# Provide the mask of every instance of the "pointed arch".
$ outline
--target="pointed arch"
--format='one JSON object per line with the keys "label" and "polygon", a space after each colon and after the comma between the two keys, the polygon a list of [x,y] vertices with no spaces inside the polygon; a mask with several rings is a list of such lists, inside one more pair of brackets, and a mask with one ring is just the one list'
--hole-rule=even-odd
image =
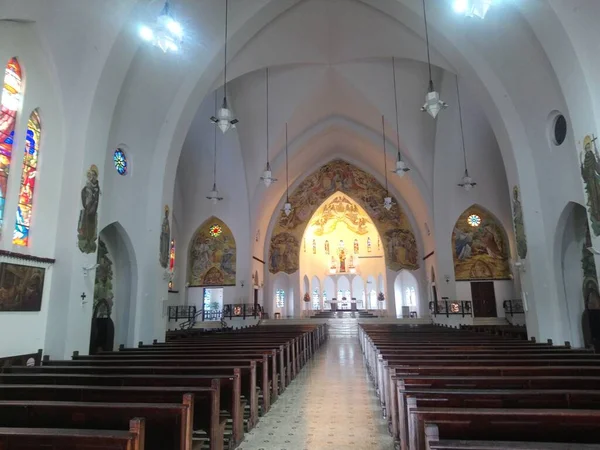
{"label": "pointed arch", "polygon": [[396,271],[406,268],[414,271],[419,267],[417,242],[407,216],[396,200],[389,211],[383,207],[383,198],[387,196],[387,191],[372,175],[343,160],[337,159],[326,164],[310,175],[290,194],[289,199],[294,208],[290,215],[280,214],[273,230],[269,251],[269,269],[271,273],[284,272],[290,274],[299,270],[299,248],[302,237],[310,219],[318,208],[338,191],[351,197],[360,207],[364,209],[375,225],[383,241],[387,268]]}
{"label": "pointed arch", "polygon": [[509,246],[506,231],[500,222],[491,212],[479,205],[475,204],[465,210],[458,219],[453,230],[452,241],[455,278],[458,281],[483,280],[502,280],[511,279],[511,273],[509,263]]}
{"label": "pointed arch", "polygon": [[189,245],[188,258],[188,282],[190,287],[213,286],[236,286],[236,246],[235,239],[231,230],[221,219],[213,216],[201,224],[194,234]]}
{"label": "pointed arch", "polygon": [[5,68],[2,95],[0,101],[0,230],[3,223],[4,215],[4,211],[10,166],[11,162],[17,114],[22,105],[23,89],[22,72],[21,67],[16,57],[12,57],[9,61]]}
{"label": "pointed arch", "polygon": [[39,109],[35,109],[31,114],[28,121],[25,146],[20,189],[16,217],[15,227],[13,233],[13,244],[21,246],[28,246],[31,224],[31,218],[33,210],[34,194],[37,177],[37,168],[40,146],[42,128]]}

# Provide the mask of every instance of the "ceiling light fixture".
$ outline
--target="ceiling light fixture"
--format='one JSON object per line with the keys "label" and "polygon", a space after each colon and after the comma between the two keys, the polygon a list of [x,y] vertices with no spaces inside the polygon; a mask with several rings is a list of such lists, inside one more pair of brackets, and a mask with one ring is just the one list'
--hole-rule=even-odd
{"label": "ceiling light fixture", "polygon": [[439,93],[435,91],[435,90],[432,78],[432,74],[430,56],[430,51],[428,31],[427,18],[425,0],[422,0],[424,18],[427,54],[429,78],[429,85],[425,103],[422,107],[421,110],[426,112],[435,119],[441,109],[445,109],[449,106],[440,99]]}
{"label": "ceiling light fixture", "polygon": [[462,143],[463,154],[464,162],[464,175],[462,179],[462,182],[457,185],[461,187],[466,191],[469,191],[476,186],[477,183],[473,182],[473,181],[469,174],[467,164],[466,149],[465,145],[463,125],[462,112],[460,97],[459,84],[457,74],[456,78],[457,96],[459,112],[460,127]]}
{"label": "ceiling light fixture", "polygon": [[386,193],[386,197],[384,197],[384,208],[389,211],[393,205],[391,196],[389,194],[387,174],[386,145],[385,124],[385,120],[382,114],[382,128],[383,144],[384,166],[385,183]]}
{"label": "ceiling light fixture", "polygon": [[403,177],[405,173],[410,170],[402,159],[400,148],[399,131],[399,115],[398,110],[397,87],[396,82],[395,63],[395,59],[393,56],[392,59],[393,77],[395,108],[396,120],[397,142],[397,148],[398,158],[396,162],[395,170],[392,170],[392,172],[397,174],[398,176]]}
{"label": "ceiling light fixture", "polygon": [[453,4],[453,8],[455,12],[462,14],[468,17],[478,17],[483,20],[488,11],[493,4],[493,0],[454,0]]}
{"label": "ceiling light fixture", "polygon": [[266,71],[266,145],[267,157],[266,168],[261,179],[264,183],[267,188],[274,182],[278,179],[273,178],[270,164],[269,159],[269,70],[267,66]]}
{"label": "ceiling light fixture", "polygon": [[289,200],[289,183],[288,160],[288,126],[286,122],[285,127],[285,143],[286,165],[286,201],[284,205],[283,211],[287,217],[289,216],[293,210],[292,206]]}
{"label": "ceiling light fixture", "polygon": [[216,116],[212,116],[210,119],[214,124],[218,126],[221,131],[225,133],[231,128],[235,128],[239,120],[233,117],[233,114],[228,106],[227,97],[227,51],[228,29],[228,0],[225,0],[225,33],[224,56],[224,79],[223,83],[224,89],[224,96],[221,108],[216,112]]}
{"label": "ceiling light fixture", "polygon": [[144,40],[158,47],[165,53],[169,51],[176,52],[179,50],[183,40],[183,29],[180,23],[175,20],[172,15],[170,9],[170,1],[166,0],[154,26],[142,25],[139,30],[140,37]]}
{"label": "ceiling light fixture", "polygon": [[[219,201],[223,200],[223,197],[220,197],[216,184],[216,176],[217,154],[217,131],[215,127],[214,132],[214,149],[213,172],[213,185],[212,189],[209,194],[206,198],[212,201],[216,205]],[[215,109],[217,108],[218,102],[217,91],[215,91]]]}

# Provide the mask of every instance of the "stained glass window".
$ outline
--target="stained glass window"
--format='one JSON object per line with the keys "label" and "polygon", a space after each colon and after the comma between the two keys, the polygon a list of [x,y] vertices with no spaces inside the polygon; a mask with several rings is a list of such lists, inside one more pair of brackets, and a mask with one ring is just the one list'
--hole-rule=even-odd
{"label": "stained glass window", "polygon": [[15,126],[16,116],[21,104],[22,96],[22,79],[21,68],[16,58],[11,58],[6,67],[5,72],[2,95],[0,101],[0,229],[3,222],[3,215],[6,197],[7,185],[11,160]]}
{"label": "stained glass window", "polygon": [[320,300],[319,293],[318,289],[314,289],[313,292],[312,298],[313,302],[313,310],[317,310],[320,309]]}
{"label": "stained glass window", "polygon": [[474,214],[468,216],[467,221],[470,226],[475,227],[479,226],[481,223],[481,219],[478,215]]}
{"label": "stained glass window", "polygon": [[117,148],[113,155],[113,160],[115,168],[120,175],[126,175],[128,170],[128,163],[127,158],[125,153],[121,148]]}
{"label": "stained glass window", "polygon": [[283,308],[285,305],[285,291],[281,289],[278,289],[276,292],[276,307],[279,308]]}
{"label": "stained glass window", "polygon": [[31,114],[28,122],[23,166],[22,171],[20,191],[16,215],[16,219],[15,228],[13,234],[13,244],[23,246],[28,246],[29,233],[30,229],[34,194],[37,172],[37,166],[41,133],[41,123],[38,109],[36,109]]}
{"label": "stained glass window", "polygon": [[216,224],[212,226],[211,227],[209,232],[211,236],[211,237],[215,238],[221,235],[223,230],[221,226],[217,224]]}
{"label": "stained glass window", "polygon": [[175,267],[175,241],[173,238],[170,243],[169,263],[169,269],[172,273],[173,272]]}

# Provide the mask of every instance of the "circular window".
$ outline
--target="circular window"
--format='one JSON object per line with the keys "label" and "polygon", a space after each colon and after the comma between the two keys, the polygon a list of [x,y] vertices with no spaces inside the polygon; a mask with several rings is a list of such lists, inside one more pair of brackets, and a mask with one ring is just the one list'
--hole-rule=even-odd
{"label": "circular window", "polygon": [[211,236],[214,238],[215,238],[221,235],[222,234],[222,230],[221,226],[217,224],[212,226],[211,227],[209,231]]}
{"label": "circular window", "polygon": [[472,214],[474,215],[470,215],[467,219],[468,224],[473,227],[476,227],[480,225],[481,223],[481,219],[478,215]]}
{"label": "circular window", "polygon": [[558,112],[555,112],[552,117],[550,134],[551,132],[551,140],[554,145],[558,146],[562,145],[566,138],[567,132],[567,123],[566,119],[563,115]]}
{"label": "circular window", "polygon": [[128,165],[127,158],[124,151],[119,148],[114,152],[113,159],[114,165],[117,172],[121,175],[127,175]]}

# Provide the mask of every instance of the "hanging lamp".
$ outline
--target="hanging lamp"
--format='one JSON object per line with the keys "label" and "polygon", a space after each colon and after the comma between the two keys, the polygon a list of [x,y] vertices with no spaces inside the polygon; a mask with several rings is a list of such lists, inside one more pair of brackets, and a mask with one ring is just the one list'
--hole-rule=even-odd
{"label": "hanging lamp", "polygon": [[223,102],[220,109],[216,112],[216,116],[212,116],[210,119],[214,124],[218,126],[221,131],[225,133],[231,128],[235,128],[236,124],[239,123],[239,119],[234,118],[232,113],[228,106],[227,97],[227,52],[228,30],[228,0],[225,0],[225,33],[224,56],[224,77],[223,81],[224,91],[224,95]]}
{"label": "hanging lamp", "polygon": [[493,0],[454,0],[453,7],[455,12],[463,14],[467,17],[478,17],[483,20],[488,11],[493,4]]}
{"label": "hanging lamp", "polygon": [[398,150],[395,170],[392,170],[392,172],[397,174],[398,176],[403,177],[405,173],[410,170],[402,159],[400,148],[399,131],[399,115],[398,110],[397,87],[396,82],[395,63],[395,59],[393,56],[392,59],[393,77],[395,108],[396,120],[397,142],[397,150]]}
{"label": "hanging lamp", "polygon": [[393,205],[391,196],[389,195],[388,182],[387,174],[386,145],[385,124],[385,120],[382,114],[382,127],[383,145],[384,167],[385,183],[386,193],[386,197],[384,197],[384,203],[383,205],[385,209],[389,211]]}
{"label": "hanging lamp", "polygon": [[[214,132],[214,149],[213,172],[213,185],[212,189],[209,194],[206,198],[212,201],[216,205],[219,201],[223,200],[223,197],[220,197],[216,184],[216,172],[217,150],[217,130],[215,127]],[[217,92],[215,90],[215,110],[217,107],[218,101]]]}
{"label": "hanging lamp", "polygon": [[286,122],[285,127],[285,143],[286,165],[286,201],[284,205],[283,211],[288,217],[293,210],[292,206],[289,200],[289,181],[288,158],[288,126]]}
{"label": "hanging lamp", "polygon": [[432,74],[430,56],[430,51],[427,18],[425,0],[422,0],[425,28],[427,55],[429,79],[429,85],[425,103],[420,110],[427,112],[431,117],[436,118],[440,110],[448,107],[448,105],[440,99],[439,93],[435,91],[434,84],[432,78]]}
{"label": "hanging lamp", "polygon": [[158,47],[165,53],[169,51],[174,52],[178,52],[183,40],[183,29],[180,23],[176,21],[171,13],[169,0],[166,0],[164,5],[156,21],[152,26],[142,25],[139,30],[140,37],[144,40]]}
{"label": "hanging lamp", "polygon": [[469,174],[467,164],[466,149],[465,145],[463,125],[462,112],[458,79],[458,74],[456,78],[457,97],[459,112],[460,128],[461,134],[463,154],[464,164],[464,175],[462,179],[462,182],[457,185],[461,187],[466,191],[469,191],[476,186],[477,183],[473,182],[473,181]]}
{"label": "hanging lamp", "polygon": [[278,179],[273,178],[270,164],[269,159],[269,70],[267,66],[266,71],[266,146],[267,156],[266,167],[261,178],[267,188],[274,182]]}

